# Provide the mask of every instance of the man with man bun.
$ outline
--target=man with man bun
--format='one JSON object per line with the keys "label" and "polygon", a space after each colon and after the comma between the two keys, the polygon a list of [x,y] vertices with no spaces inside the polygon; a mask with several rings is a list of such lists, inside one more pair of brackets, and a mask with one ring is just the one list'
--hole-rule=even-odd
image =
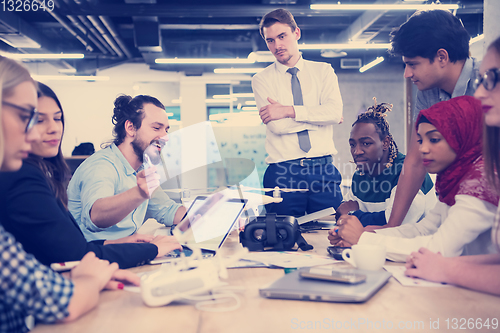
{"label": "man with man bun", "polygon": [[69,209],[81,228],[87,240],[113,240],[134,234],[149,217],[168,226],[180,222],[186,211],[183,206],[174,202],[160,189],[155,191],[159,184],[155,166],[140,170],[144,162],[144,152],[153,159],[155,155],[149,151],[156,149],[158,153],[168,139],[169,123],[165,108],[159,100],[151,96],[141,95],[134,97],[123,95],[115,99],[113,116],[114,132],[114,141],[110,146],[97,152],[84,161],[75,172],[68,186]]}

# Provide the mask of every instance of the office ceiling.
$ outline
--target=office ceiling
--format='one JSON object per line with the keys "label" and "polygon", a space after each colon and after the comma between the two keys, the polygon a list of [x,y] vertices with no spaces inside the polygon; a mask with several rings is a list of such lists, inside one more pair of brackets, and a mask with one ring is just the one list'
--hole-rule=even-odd
{"label": "office ceiling", "polygon": [[[6,6],[0,13],[0,51],[20,53],[84,53],[86,58],[79,60],[54,60],[49,62],[59,68],[75,68],[78,74],[94,74],[97,69],[107,68],[128,62],[146,63],[153,69],[185,72],[189,75],[200,75],[204,72],[213,72],[215,65],[160,65],[155,63],[155,58],[246,58],[251,51],[267,51],[266,46],[258,31],[259,20],[266,13],[276,8],[285,8],[291,11],[302,31],[301,43],[341,43],[350,40],[367,41],[371,43],[389,43],[389,32],[405,21],[412,11],[326,11],[310,10],[311,3],[323,3],[327,1],[295,0],[44,0],[45,8],[53,7],[53,11],[33,7],[33,2],[42,0],[23,0],[23,6],[18,6],[21,0],[6,0],[1,5]],[[473,37],[483,32],[483,0],[440,0],[444,4],[460,4],[456,14]],[[338,70],[342,50],[303,50],[304,55],[307,59],[331,62]],[[363,64],[385,54],[386,50],[346,50],[345,58],[360,58]],[[399,0],[342,0],[343,4],[399,3]],[[426,1],[406,0],[407,3],[430,3]],[[256,63],[253,67],[265,67],[268,63]],[[41,48],[29,48],[38,44]],[[228,67],[238,67],[238,65],[224,65]]]}

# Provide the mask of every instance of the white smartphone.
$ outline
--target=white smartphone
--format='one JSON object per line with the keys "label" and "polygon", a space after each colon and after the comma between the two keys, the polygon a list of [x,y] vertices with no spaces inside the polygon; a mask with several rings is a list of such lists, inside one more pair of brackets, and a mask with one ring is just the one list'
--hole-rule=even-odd
{"label": "white smartphone", "polygon": [[70,261],[68,262],[56,263],[52,263],[50,266],[51,269],[57,272],[61,272],[68,271],[77,266],[80,262],[81,261]]}
{"label": "white smartphone", "polygon": [[326,281],[343,283],[350,284],[358,284],[364,282],[366,279],[366,275],[358,273],[353,270],[337,270],[330,267],[309,267],[305,268],[299,268],[299,276],[302,278],[321,280]]}

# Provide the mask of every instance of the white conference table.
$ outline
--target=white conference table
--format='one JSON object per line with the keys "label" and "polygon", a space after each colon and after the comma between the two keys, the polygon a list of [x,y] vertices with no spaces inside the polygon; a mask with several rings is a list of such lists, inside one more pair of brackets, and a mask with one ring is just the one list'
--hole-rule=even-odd
{"label": "white conference table", "polygon": [[[259,296],[258,289],[284,275],[284,269],[252,268],[229,269],[229,277],[227,281],[230,285],[244,287],[244,291],[240,294],[241,306],[236,310],[222,313],[198,311],[192,304],[176,303],[154,308],[147,307],[142,301],[140,294],[127,291],[105,291],[101,293],[99,305],[84,316],[72,323],[51,325],[37,325],[33,332],[37,333],[48,332],[170,332],[189,333],[193,332],[220,333],[324,331],[348,331],[369,332],[390,331],[427,332],[466,331],[470,332],[483,331],[496,332],[500,330],[500,297],[490,295],[452,286],[440,287],[404,287],[393,278],[367,302],[358,304],[266,299]],[[305,238],[316,248],[312,251],[325,256],[328,243],[325,230],[314,233],[303,234]],[[231,250],[239,247],[237,235],[232,235],[223,246]],[[140,232],[149,233],[160,225],[155,222],[149,222]],[[158,269],[159,266],[147,266],[130,269],[136,272],[143,272]],[[479,322],[485,323],[487,319],[490,325],[479,328]],[[498,328],[493,329],[492,323],[496,321]]]}

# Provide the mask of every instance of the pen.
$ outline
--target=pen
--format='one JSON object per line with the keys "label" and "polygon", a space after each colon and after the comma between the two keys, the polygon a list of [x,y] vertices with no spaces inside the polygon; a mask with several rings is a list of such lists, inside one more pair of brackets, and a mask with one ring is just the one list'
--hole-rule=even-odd
{"label": "pen", "polygon": [[57,263],[53,263],[50,265],[51,269],[57,272],[67,271],[70,270],[75,267],[81,262],[79,261],[69,261],[67,262]]}

